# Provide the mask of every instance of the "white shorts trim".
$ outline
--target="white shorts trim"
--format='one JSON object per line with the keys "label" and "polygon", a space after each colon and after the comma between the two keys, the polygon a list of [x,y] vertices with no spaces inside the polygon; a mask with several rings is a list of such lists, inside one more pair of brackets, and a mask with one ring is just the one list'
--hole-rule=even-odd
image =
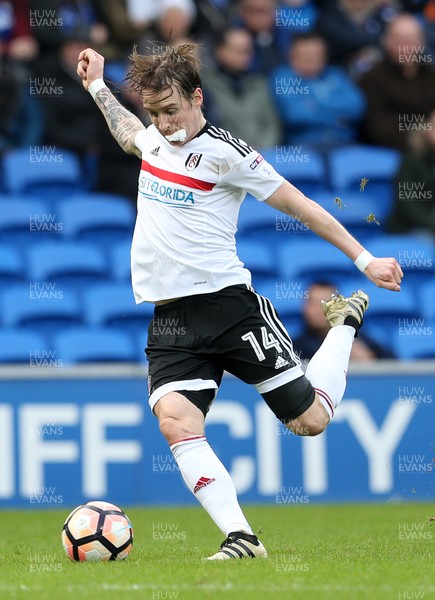
{"label": "white shorts trim", "polygon": [[296,379],[304,374],[304,373],[300,365],[297,365],[264,381],[255,385],[256,390],[261,394],[269,392],[279,387]]}
{"label": "white shorts trim", "polygon": [[159,399],[168,393],[183,390],[197,391],[205,389],[213,389],[218,390],[218,385],[214,380],[194,379],[184,380],[170,382],[159,387],[149,396],[149,403],[151,410],[152,410]]}

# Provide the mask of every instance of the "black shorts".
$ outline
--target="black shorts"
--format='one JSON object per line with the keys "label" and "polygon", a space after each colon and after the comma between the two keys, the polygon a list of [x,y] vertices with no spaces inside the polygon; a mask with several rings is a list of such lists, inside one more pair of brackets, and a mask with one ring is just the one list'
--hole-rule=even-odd
{"label": "black shorts", "polygon": [[155,308],[154,317],[148,328],[148,345],[146,352],[149,363],[149,400],[152,410],[158,400],[167,393],[175,391],[182,393],[206,415],[219,387],[225,370],[248,384],[253,384],[279,419],[285,422],[300,416],[314,402],[314,390],[302,371],[299,359],[293,349],[292,342],[270,301],[245,285],[234,285],[213,293],[190,296]]}

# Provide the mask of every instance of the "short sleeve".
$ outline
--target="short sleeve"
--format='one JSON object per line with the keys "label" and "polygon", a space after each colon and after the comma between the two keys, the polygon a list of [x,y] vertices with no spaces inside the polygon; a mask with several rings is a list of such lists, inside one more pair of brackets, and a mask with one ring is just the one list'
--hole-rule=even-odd
{"label": "short sleeve", "polygon": [[134,142],[135,146],[142,152],[147,138],[147,129],[143,129],[138,132],[135,137]]}
{"label": "short sleeve", "polygon": [[241,161],[233,165],[231,169],[225,173],[220,182],[223,185],[228,185],[243,189],[260,201],[265,201],[280,187],[285,180],[258,152],[252,152]]}

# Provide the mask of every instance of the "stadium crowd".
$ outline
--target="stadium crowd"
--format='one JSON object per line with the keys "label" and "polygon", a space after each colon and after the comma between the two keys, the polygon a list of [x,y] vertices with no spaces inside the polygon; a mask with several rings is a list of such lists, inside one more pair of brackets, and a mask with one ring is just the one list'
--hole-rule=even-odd
{"label": "stadium crowd", "polygon": [[[135,43],[142,53],[153,51],[158,44],[189,38],[201,43],[202,59],[206,66],[204,79],[207,117],[215,123],[259,148],[302,143],[327,149],[343,143],[362,142],[407,150],[410,136],[398,124],[399,115],[415,115],[426,120],[435,106],[435,72],[432,61],[435,38],[435,2],[415,0],[163,0],[159,3],[150,0],[1,0],[0,5],[1,93],[0,141],[2,150],[40,144],[53,144],[77,152],[84,160],[98,157],[100,166],[96,189],[111,190],[122,177],[113,177],[114,169],[127,169],[131,161],[109,140],[92,101],[83,89],[75,71],[77,55],[83,47],[92,46],[106,57],[108,78],[118,83],[124,79],[129,52]],[[120,91],[129,107],[146,120],[137,99]],[[46,89],[52,80],[63,90],[62,98]],[[34,93],[29,94],[29,80],[36,81]]]}
{"label": "stadium crowd", "polygon": [[[138,165],[137,158],[124,153],[112,137],[91,96],[84,89],[75,69],[80,51],[90,46],[106,57],[105,78],[125,106],[145,123],[150,122],[137,95],[126,90],[126,77],[129,55],[136,44],[140,53],[155,53],[162,44],[191,40],[199,43],[204,70],[203,81],[206,118],[263,152],[267,158],[283,156],[294,150],[303,156],[313,153],[308,169],[315,169],[314,152],[330,170],[332,166],[331,152],[358,145],[399,152],[394,191],[380,230],[401,234],[409,232],[433,241],[435,232],[435,208],[431,190],[435,189],[435,133],[432,129],[435,106],[435,0],[158,0],[0,0],[0,152],[3,158],[16,149],[56,147],[72,151],[78,158],[88,190],[120,195],[136,202]],[[412,187],[417,180],[426,191],[419,202]],[[309,196],[311,190],[296,181],[296,185]],[[413,202],[403,202],[403,194],[412,195]],[[282,173],[292,181],[292,168]],[[366,197],[376,192],[371,182]],[[378,356],[383,354],[373,347],[369,350]]]}

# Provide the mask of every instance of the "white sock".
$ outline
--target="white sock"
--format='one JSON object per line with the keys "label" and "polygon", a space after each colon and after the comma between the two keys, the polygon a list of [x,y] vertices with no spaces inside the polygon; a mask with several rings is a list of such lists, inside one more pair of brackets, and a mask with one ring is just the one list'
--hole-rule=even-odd
{"label": "white sock", "polygon": [[316,391],[321,402],[332,419],[335,409],[341,401],[343,397],[346,385],[346,377],[352,346],[354,339],[355,330],[352,326],[344,325],[339,325],[332,328],[328,333],[319,349],[314,355],[308,364],[306,372],[306,376]]}
{"label": "white sock", "polygon": [[230,532],[243,531],[249,534],[253,533],[239,505],[235,488],[231,477],[206,440],[204,435],[187,438],[179,441],[170,446],[181,473],[186,484],[227,538]]}

